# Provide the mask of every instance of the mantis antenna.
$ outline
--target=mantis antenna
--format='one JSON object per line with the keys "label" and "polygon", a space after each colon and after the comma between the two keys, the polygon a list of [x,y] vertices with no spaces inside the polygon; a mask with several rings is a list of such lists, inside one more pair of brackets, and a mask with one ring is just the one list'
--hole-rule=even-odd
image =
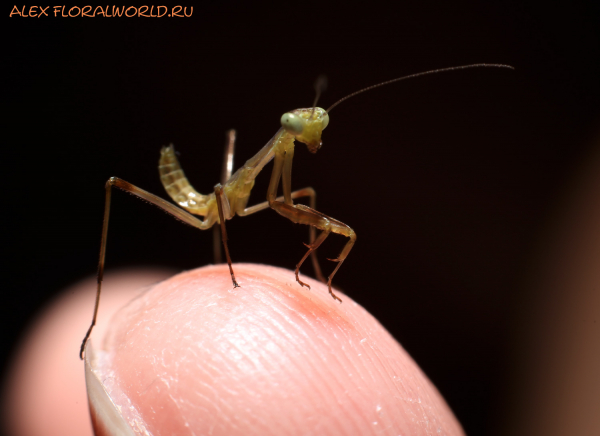
{"label": "mantis antenna", "polygon": [[352,97],[367,91],[383,86],[404,80],[418,77],[431,74],[453,71],[466,69],[483,67],[498,68],[504,68],[514,70],[513,66],[501,64],[492,64],[478,63],[480,64],[475,64],[453,67],[431,70],[419,73],[413,74],[390,80],[358,90],[342,98],[329,107],[326,111],[328,113],[335,107],[344,101]]}
{"label": "mantis antenna", "polygon": [[324,75],[320,75],[316,80],[314,86],[316,94],[315,97],[312,107],[313,108],[310,119],[312,119],[314,115],[317,103],[320,97],[321,93],[325,91],[327,87],[327,77]]}

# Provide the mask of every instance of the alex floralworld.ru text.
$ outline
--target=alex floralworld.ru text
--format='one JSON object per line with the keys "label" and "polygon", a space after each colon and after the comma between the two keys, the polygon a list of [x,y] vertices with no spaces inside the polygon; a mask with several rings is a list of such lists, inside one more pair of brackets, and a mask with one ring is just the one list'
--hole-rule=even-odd
{"label": "alex floralworld.ru text", "polygon": [[14,5],[10,13],[10,17],[34,18],[49,17],[61,17],[65,18],[70,17],[103,17],[107,18],[114,17],[146,17],[150,18],[173,17],[191,17],[193,13],[193,6],[174,6],[170,8],[166,6],[143,5],[138,7],[134,6],[93,6],[89,5],[80,7],[78,6],[23,6],[20,8]]}

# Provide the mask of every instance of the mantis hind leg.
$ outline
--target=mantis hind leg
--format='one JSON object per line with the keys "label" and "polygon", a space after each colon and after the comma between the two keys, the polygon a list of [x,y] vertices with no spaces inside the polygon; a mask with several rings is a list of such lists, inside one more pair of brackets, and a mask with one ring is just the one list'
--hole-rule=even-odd
{"label": "mantis hind leg", "polygon": [[105,206],[98,268],[96,297],[92,321],[88,329],[82,342],[79,355],[82,360],[86,344],[96,323],[101,291],[104,269],[108,227],[110,214],[110,210],[112,187],[116,187],[156,206],[177,219],[187,224],[202,230],[210,228],[213,224],[216,218],[214,215],[210,215],[203,221],[159,197],[116,177],[112,177],[105,183]]}

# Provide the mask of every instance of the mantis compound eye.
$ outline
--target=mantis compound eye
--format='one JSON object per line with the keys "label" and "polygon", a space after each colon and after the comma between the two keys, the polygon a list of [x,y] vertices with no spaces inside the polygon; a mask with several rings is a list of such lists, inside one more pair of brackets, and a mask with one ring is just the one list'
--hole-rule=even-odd
{"label": "mantis compound eye", "polygon": [[281,124],[283,128],[291,134],[298,135],[302,133],[304,126],[303,120],[295,114],[291,113],[284,113],[281,118]]}
{"label": "mantis compound eye", "polygon": [[322,129],[325,129],[327,126],[329,122],[329,117],[327,112],[325,112],[322,118]]}

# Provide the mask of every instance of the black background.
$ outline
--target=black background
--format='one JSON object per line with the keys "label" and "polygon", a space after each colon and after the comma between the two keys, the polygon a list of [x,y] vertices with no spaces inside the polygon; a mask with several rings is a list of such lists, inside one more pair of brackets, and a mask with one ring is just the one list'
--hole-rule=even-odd
{"label": "black background", "polygon": [[[600,118],[600,8],[591,1],[539,5],[514,1],[497,4],[472,1],[426,2],[282,2],[277,6],[220,1],[195,4],[191,18],[8,18],[10,6],[4,7],[5,48],[3,167],[3,271],[9,285],[3,287],[2,322],[3,367],[22,330],[38,310],[67,285],[95,272],[103,207],[103,185],[109,176],[117,176],[166,198],[156,170],[160,147],[173,141],[190,180],[200,192],[208,192],[219,179],[224,133],[229,127],[238,129],[236,167],[252,156],[277,131],[282,112],[312,104],[314,78],[325,72],[330,84],[319,105],[325,107],[354,90],[392,78],[431,69],[482,62],[512,64],[516,71],[481,69],[435,75],[386,87],[351,99],[333,110],[322,149],[313,156],[299,143],[294,159],[293,188],[313,186],[318,194],[318,209],[354,227],[359,241],[336,277],[336,284],[366,308],[402,343],[444,395],[469,435],[493,434],[502,424],[513,356],[513,315],[527,302],[527,281],[541,231],[550,218],[561,192],[589,151],[590,140]],[[195,231],[123,193],[114,194],[106,268],[161,264],[185,270],[212,262],[211,234]],[[270,211],[227,222],[234,261],[267,263],[292,269],[303,253],[308,231]],[[333,235],[319,252],[326,272],[334,266],[323,258],[335,256],[345,240]],[[265,199],[269,165],[253,190],[252,203]]]}

